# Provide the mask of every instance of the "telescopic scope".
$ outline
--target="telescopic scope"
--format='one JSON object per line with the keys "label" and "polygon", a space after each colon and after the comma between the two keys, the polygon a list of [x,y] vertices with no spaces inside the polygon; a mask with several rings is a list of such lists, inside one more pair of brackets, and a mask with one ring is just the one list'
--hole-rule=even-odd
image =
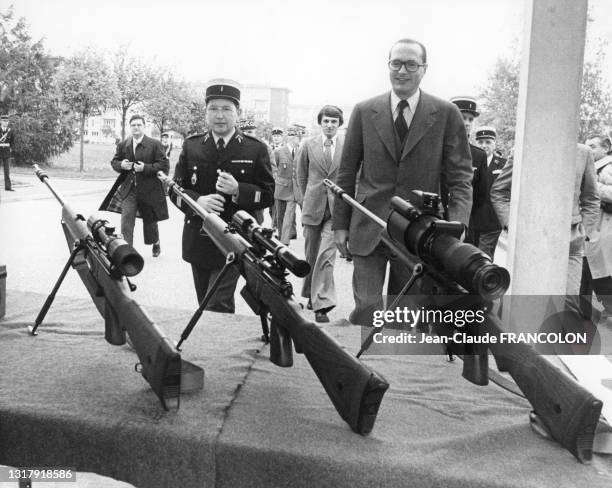
{"label": "telescopic scope", "polygon": [[106,250],[112,265],[118,269],[122,275],[129,277],[137,275],[143,268],[144,264],[144,260],[140,254],[125,240],[116,236],[114,227],[110,225],[108,221],[99,214],[92,214],[87,221],[87,225],[96,242]]}
{"label": "telescopic scope", "polygon": [[[477,294],[487,300],[493,300],[501,297],[509,289],[510,277],[507,270],[492,263],[488,255],[471,244],[461,242],[460,237],[463,231],[463,224],[456,222],[450,222],[440,219],[431,212],[425,213],[420,211],[409,202],[396,196],[391,199],[392,210],[387,223],[388,232],[392,239],[404,244],[410,252],[448,275],[467,290]],[[436,207],[436,202],[430,202],[429,209]],[[432,194],[427,194],[428,199],[432,199]]]}
{"label": "telescopic scope", "polygon": [[270,251],[277,260],[281,264],[298,277],[306,277],[310,271],[310,266],[307,261],[294,254],[292,250],[277,239],[273,237],[272,230],[260,227],[249,213],[243,210],[239,210],[233,215],[232,220],[235,225],[245,234],[248,240]]}

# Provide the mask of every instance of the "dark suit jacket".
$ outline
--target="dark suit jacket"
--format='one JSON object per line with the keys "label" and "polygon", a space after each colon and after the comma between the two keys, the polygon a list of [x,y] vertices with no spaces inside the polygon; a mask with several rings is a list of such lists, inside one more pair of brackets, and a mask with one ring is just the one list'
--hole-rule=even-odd
{"label": "dark suit jacket", "polygon": [[[394,194],[409,200],[415,200],[412,190],[422,190],[441,194],[441,175],[445,178],[449,199],[448,204],[449,218],[467,224],[472,204],[472,179],[473,175],[468,140],[461,114],[454,104],[422,92],[402,151],[399,158],[395,143],[396,139],[390,104],[390,92],[358,104],[353,110],[344,142],[344,148],[336,182],[350,195],[355,195],[356,200],[385,221],[390,213],[390,201]],[[381,229],[358,211],[351,212],[351,208],[340,199],[335,199],[333,229],[349,229],[349,245],[351,252],[357,255],[369,255],[380,242]],[[355,194],[357,173],[361,169],[357,194]]]}
{"label": "dark suit jacket", "polygon": [[[491,187],[501,172],[507,161],[506,159],[494,155],[491,163],[486,170],[485,176],[486,186],[486,193],[483,198],[478,203],[474,202],[473,219],[474,230],[481,232],[499,231],[502,227],[495,211],[491,203],[489,191]],[[485,168],[486,166],[486,158],[485,160]]]}
{"label": "dark suit jacket", "polygon": [[[130,190],[133,184],[136,191],[139,216],[146,220],[152,220],[159,221],[168,219],[168,209],[163,185],[157,177],[157,172],[161,170],[168,175],[169,163],[161,142],[145,135],[136,149],[136,155],[133,150],[133,138],[129,137],[117,145],[115,154],[111,162],[113,169],[120,173],[115,183],[101,205],[100,210],[121,212],[121,200]],[[144,163],[144,170],[138,173],[121,169],[121,162],[125,159],[134,162],[140,161]]]}
{"label": "dark suit jacket", "polygon": [[297,168],[298,182],[303,199],[302,208],[302,223],[308,225],[319,225],[323,220],[327,203],[333,216],[334,195],[324,184],[323,179],[329,179],[334,180],[340,163],[344,141],[342,136],[336,137],[336,146],[331,164],[327,166],[325,160],[322,136],[319,134],[306,140],[301,147],[298,155]]}

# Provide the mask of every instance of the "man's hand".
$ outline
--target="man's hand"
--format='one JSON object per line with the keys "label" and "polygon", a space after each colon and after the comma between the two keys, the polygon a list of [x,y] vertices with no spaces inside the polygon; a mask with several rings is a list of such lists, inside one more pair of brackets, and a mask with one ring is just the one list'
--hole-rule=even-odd
{"label": "man's hand", "polygon": [[229,195],[237,195],[238,193],[239,185],[237,181],[230,173],[219,170],[217,170],[218,176],[216,184],[216,190],[222,193]]}
{"label": "man's hand", "polygon": [[208,195],[202,196],[197,199],[197,203],[203,208],[207,211],[219,215],[223,211],[225,202],[225,198],[218,194],[210,194]]}
{"label": "man's hand", "polygon": [[133,166],[133,163],[126,159],[124,159],[121,163],[121,169],[124,170],[131,170]]}
{"label": "man's hand", "polygon": [[134,163],[134,171],[137,173],[142,172],[144,169],[144,163],[140,161]]}
{"label": "man's hand", "polygon": [[339,251],[342,256],[346,257],[351,255],[348,249],[349,230],[334,230],[334,240],[337,247]]}

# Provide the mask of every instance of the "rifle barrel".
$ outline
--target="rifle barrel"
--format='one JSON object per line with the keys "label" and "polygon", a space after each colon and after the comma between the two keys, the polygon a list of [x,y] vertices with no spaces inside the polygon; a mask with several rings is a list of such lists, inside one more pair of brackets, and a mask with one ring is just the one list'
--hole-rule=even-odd
{"label": "rifle barrel", "polygon": [[370,218],[374,222],[383,229],[386,228],[386,222],[382,219],[361,205],[355,200],[348,195],[346,193],[343,189],[328,179],[324,179],[324,184],[335,194],[343,199],[347,203],[352,207],[358,210]]}

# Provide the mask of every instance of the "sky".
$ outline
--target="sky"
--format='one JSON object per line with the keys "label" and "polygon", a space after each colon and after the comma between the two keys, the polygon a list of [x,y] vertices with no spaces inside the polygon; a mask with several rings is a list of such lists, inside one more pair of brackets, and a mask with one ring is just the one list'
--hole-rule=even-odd
{"label": "sky", "polygon": [[[87,46],[111,50],[127,44],[132,52],[145,58],[171,67],[180,79],[204,82],[213,78],[231,78],[243,84],[262,84],[291,89],[289,103],[351,105],[389,89],[387,62],[389,49],[396,40],[407,37],[417,39],[427,46],[429,67],[421,86],[425,91],[447,99],[456,95],[476,95],[484,84],[498,56],[510,53],[522,40],[524,2],[520,0],[321,0],[287,1],[259,0],[134,0],[130,2],[115,0],[94,1],[84,0],[0,0],[0,9],[13,3],[16,15],[26,17],[34,39],[44,38],[47,50],[53,54],[67,56]],[[612,76],[612,0],[591,0],[592,34],[610,41],[607,67]]]}

